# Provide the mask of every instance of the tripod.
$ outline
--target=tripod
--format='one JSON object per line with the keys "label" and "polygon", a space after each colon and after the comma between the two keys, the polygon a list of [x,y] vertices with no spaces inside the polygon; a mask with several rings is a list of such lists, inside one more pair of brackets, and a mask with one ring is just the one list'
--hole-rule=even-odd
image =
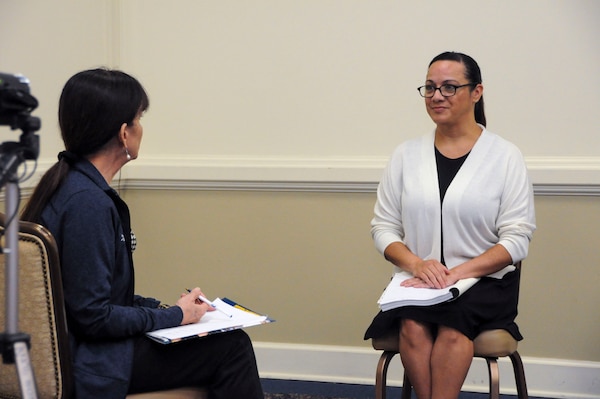
{"label": "tripod", "polygon": [[24,132],[19,143],[3,143],[0,147],[0,188],[6,182],[5,201],[7,226],[5,226],[6,244],[3,249],[5,258],[5,285],[6,331],[0,334],[0,351],[1,349],[4,364],[16,364],[16,367],[22,398],[27,399],[38,399],[37,389],[29,355],[30,336],[18,330],[18,261],[19,253],[18,242],[19,220],[18,215],[19,193],[17,171],[19,165],[27,159],[37,159],[38,137]]}

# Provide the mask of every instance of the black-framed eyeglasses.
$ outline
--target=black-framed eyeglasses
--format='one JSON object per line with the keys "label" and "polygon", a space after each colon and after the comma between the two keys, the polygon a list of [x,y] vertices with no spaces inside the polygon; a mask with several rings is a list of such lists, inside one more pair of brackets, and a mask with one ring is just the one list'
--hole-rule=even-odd
{"label": "black-framed eyeglasses", "polygon": [[464,87],[471,86],[475,86],[475,83],[468,83],[462,85],[444,84],[439,87],[436,87],[432,85],[424,85],[417,88],[420,95],[425,98],[430,98],[434,96],[438,89],[443,97],[450,97],[456,94],[457,89]]}

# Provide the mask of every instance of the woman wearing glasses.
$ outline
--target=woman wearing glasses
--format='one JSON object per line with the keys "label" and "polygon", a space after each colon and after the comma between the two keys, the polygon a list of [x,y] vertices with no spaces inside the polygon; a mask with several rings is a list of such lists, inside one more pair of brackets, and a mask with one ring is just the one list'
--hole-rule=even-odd
{"label": "woman wearing glasses", "polygon": [[404,307],[378,313],[366,333],[365,339],[381,336],[397,325],[400,329],[400,355],[418,398],[457,398],[473,358],[473,340],[482,330],[503,328],[520,341],[522,337],[516,324],[519,272],[513,265],[526,257],[535,225],[533,192],[523,157],[517,147],[486,129],[481,73],[478,65],[470,56],[448,51],[435,57],[429,65],[425,84],[417,89],[425,99],[426,110],[436,126],[433,133],[403,143],[394,152],[379,184],[371,231],[377,249],[397,268],[410,272],[414,276],[402,285],[434,289],[445,288],[461,279],[478,277],[480,281],[454,301],[427,307]]}

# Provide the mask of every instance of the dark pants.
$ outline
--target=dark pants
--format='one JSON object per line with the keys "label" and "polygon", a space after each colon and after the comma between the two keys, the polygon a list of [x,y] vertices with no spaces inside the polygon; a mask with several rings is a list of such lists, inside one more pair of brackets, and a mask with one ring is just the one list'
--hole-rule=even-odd
{"label": "dark pants", "polygon": [[129,393],[136,393],[192,386],[203,387],[209,391],[209,399],[263,399],[264,397],[259,377],[253,348],[249,337],[242,329],[166,345],[157,343],[144,336],[136,340],[133,368],[130,385]]}

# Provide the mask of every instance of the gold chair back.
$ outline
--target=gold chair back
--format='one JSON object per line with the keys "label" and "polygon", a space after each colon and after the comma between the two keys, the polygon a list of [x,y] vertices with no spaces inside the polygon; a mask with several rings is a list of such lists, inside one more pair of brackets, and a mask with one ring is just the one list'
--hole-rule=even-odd
{"label": "gold chair back", "polygon": [[[40,399],[51,398],[68,398],[71,391],[71,382],[69,378],[71,374],[66,321],[64,309],[58,253],[55,241],[47,229],[39,225],[20,221],[18,241],[18,285],[18,310],[19,318],[18,323],[19,331],[27,334],[31,337],[30,358]],[[19,383],[15,364],[0,364],[0,398],[21,398]],[[5,332],[5,289],[0,289],[0,300],[3,305],[0,315],[0,329]],[[0,286],[5,288],[6,255],[0,255]],[[0,232],[3,236],[0,244],[4,248],[6,241],[4,235],[5,216],[0,213]]]}

